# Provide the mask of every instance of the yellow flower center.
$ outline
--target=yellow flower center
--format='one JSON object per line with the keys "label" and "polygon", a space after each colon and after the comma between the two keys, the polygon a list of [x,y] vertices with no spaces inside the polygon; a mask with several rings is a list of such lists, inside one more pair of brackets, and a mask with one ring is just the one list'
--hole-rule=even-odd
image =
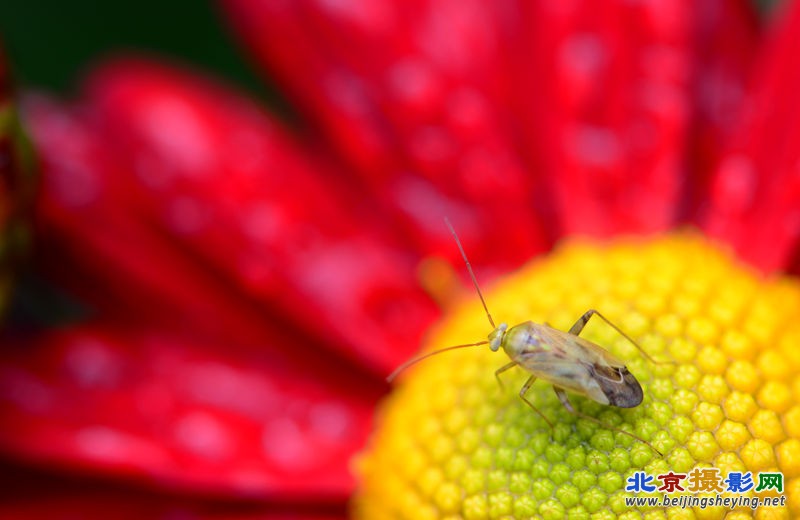
{"label": "yellow flower center", "polygon": [[[546,381],[535,382],[526,396],[554,425],[553,429],[517,396],[529,373],[518,366],[502,374],[504,388],[495,380],[495,370],[510,361],[502,350],[492,353],[486,345],[439,354],[408,369],[380,408],[375,432],[367,451],[357,462],[360,485],[352,504],[356,519],[608,518],[781,518],[800,517],[800,336],[800,282],[788,277],[766,279],[696,234],[674,234],[652,239],[620,239],[607,243],[572,240],[487,289],[486,300],[495,319],[513,325],[529,320],[567,331],[587,309],[596,308],[640,344],[655,359],[675,362],[655,365],[603,321],[594,317],[580,334],[622,360],[642,385],[645,400],[629,410],[600,404],[573,394],[568,395],[576,410],[646,440],[663,453],[663,458],[642,442],[568,413]],[[637,470],[652,475],[689,472],[696,468],[717,468],[723,478],[729,471],[783,472],[787,506],[731,509],[723,507],[675,509],[631,508],[625,505],[627,479]],[[425,350],[484,340],[491,331],[476,295],[451,313],[431,335]],[[752,490],[740,496],[756,496]]]}

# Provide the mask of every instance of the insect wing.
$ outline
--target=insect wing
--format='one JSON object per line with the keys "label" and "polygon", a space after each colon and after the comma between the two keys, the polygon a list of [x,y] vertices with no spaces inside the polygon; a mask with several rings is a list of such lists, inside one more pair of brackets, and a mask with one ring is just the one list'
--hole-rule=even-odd
{"label": "insect wing", "polygon": [[538,330],[537,335],[548,343],[522,353],[516,358],[517,363],[536,376],[553,384],[589,398],[599,403],[627,408],[638,405],[642,401],[643,393],[639,383],[622,362],[600,347],[585,339],[548,327],[547,330]]}
{"label": "insect wing", "polygon": [[602,404],[610,404],[608,400],[597,382],[593,379],[591,367],[579,361],[569,361],[550,356],[546,353],[534,353],[523,355],[518,363],[533,375],[554,385],[568,390],[574,393],[588,397]]}
{"label": "insect wing", "polygon": [[607,366],[617,368],[625,367],[624,363],[602,347],[582,337],[548,327],[552,331],[551,336],[557,339],[563,349],[569,352],[574,357],[599,366]]}

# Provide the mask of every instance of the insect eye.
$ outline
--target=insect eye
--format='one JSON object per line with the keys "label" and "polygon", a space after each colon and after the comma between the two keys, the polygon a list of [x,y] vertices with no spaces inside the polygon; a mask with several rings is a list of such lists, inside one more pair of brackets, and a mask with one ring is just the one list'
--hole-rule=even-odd
{"label": "insect eye", "polygon": [[506,331],[508,327],[507,323],[502,323],[489,335],[490,343],[490,349],[494,352],[498,351],[502,345],[504,340]]}

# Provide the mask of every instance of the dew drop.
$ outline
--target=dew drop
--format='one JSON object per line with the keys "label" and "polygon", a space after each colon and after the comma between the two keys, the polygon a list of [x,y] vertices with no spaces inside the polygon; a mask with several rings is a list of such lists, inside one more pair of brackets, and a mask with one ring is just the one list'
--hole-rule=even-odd
{"label": "dew drop", "polygon": [[569,137],[568,148],[576,159],[588,166],[607,167],[612,166],[620,159],[620,144],[618,138],[614,132],[606,128],[584,125],[575,129]]}
{"label": "dew drop", "polygon": [[719,206],[724,206],[724,210],[737,212],[744,210],[751,205],[755,191],[756,173],[751,161],[747,156],[739,154],[727,157],[720,165],[716,180],[714,192],[715,203]]}
{"label": "dew drop", "polygon": [[126,433],[104,426],[94,426],[80,429],[76,432],[74,440],[78,450],[91,457],[108,461],[134,461],[144,464],[157,458],[155,452],[149,444]]}
{"label": "dew drop", "polygon": [[332,439],[340,439],[346,437],[350,431],[352,426],[352,418],[348,410],[340,403],[329,402],[314,405],[309,412],[309,418],[312,430],[322,435]]}
{"label": "dew drop", "polygon": [[191,452],[209,459],[218,460],[231,455],[233,442],[230,435],[219,421],[210,414],[198,411],[186,415],[179,420],[175,426],[175,436],[179,444]]}
{"label": "dew drop", "polygon": [[605,63],[607,51],[601,40],[595,34],[576,34],[564,40],[559,54],[560,64],[563,68],[574,73],[583,74],[587,74],[594,73]]}
{"label": "dew drop", "polygon": [[288,418],[281,418],[273,421],[264,428],[262,436],[262,446],[266,458],[282,467],[294,469],[305,469],[313,466],[317,458],[312,445],[305,436],[296,422]]}
{"label": "dew drop", "polygon": [[149,104],[146,112],[142,114],[145,132],[153,142],[162,157],[168,158],[169,162],[175,163],[184,173],[195,176],[207,172],[212,165],[214,150],[213,140],[202,123],[193,107],[185,100],[173,97],[164,97]]}
{"label": "dew drop", "polygon": [[122,363],[117,354],[112,348],[97,339],[86,338],[73,341],[69,346],[64,358],[64,365],[68,373],[80,386],[89,388],[98,387],[110,387],[116,385],[119,381],[122,369]]}

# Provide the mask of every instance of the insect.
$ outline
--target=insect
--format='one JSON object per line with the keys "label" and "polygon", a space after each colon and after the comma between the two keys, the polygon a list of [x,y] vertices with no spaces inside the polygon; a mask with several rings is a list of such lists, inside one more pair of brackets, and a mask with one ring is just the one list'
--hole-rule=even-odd
{"label": "insect", "polygon": [[637,407],[643,401],[643,390],[634,375],[630,373],[625,364],[600,346],[579,336],[592,316],[599,317],[639,350],[650,361],[657,364],[669,363],[656,361],[649,355],[629,336],[595,309],[587,310],[566,333],[548,325],[526,321],[510,328],[506,322],[496,325],[490,313],[472,268],[458,236],[449,220],[444,219],[454,238],[493,330],[486,340],[474,343],[446,347],[408,361],[397,368],[386,380],[390,382],[403,370],[429,357],[451,350],[488,344],[490,349],[495,352],[502,348],[511,361],[496,370],[495,376],[500,386],[504,387],[500,375],[504,372],[518,366],[531,373],[519,392],[519,397],[553,429],[553,423],[525,396],[537,378],[551,383],[559,400],[569,413],[597,424],[607,429],[627,435],[645,444],[661,456],[661,452],[645,440],[632,433],[610,426],[591,416],[582,413],[574,408],[567,395],[567,391],[587,397],[601,404],[625,408]]}

